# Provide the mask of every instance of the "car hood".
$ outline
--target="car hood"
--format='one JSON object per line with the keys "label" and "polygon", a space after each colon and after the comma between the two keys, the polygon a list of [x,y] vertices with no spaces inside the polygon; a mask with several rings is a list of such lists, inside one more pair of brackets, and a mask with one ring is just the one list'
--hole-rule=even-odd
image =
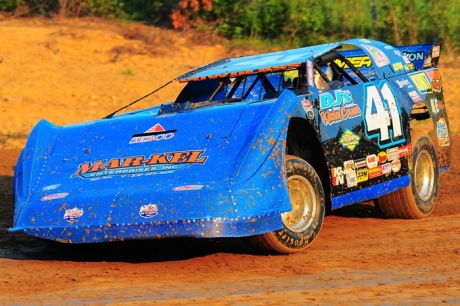
{"label": "car hood", "polygon": [[[160,115],[147,111],[58,128],[47,121],[40,121],[33,130],[21,155],[15,174],[15,230],[52,227],[56,229],[73,223],[73,216],[80,217],[79,226],[97,226],[107,224],[123,224],[145,220],[141,214],[146,210],[162,207],[156,220],[161,221],[222,217],[232,219],[241,216],[264,215],[290,209],[283,171],[283,152],[289,116],[302,112],[296,96],[288,90],[276,100],[256,103],[238,103],[164,115]],[[265,205],[261,207],[255,204],[262,201]]]}

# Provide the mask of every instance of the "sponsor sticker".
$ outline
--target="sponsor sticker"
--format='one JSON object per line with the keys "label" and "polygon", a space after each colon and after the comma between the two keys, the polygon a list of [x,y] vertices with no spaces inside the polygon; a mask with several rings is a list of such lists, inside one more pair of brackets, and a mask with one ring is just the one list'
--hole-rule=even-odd
{"label": "sponsor sticker", "polygon": [[399,80],[394,81],[398,84],[399,88],[403,88],[405,87],[409,88],[413,88],[413,87],[410,82],[406,79],[403,79]]}
{"label": "sponsor sticker", "polygon": [[84,212],[83,209],[80,209],[76,207],[72,208],[74,209],[67,210],[65,211],[64,218],[67,222],[72,223],[82,216]]}
{"label": "sponsor sticker", "polygon": [[420,92],[424,93],[428,91],[431,87],[431,82],[427,75],[426,76],[425,72],[421,72],[417,73],[410,75],[410,77],[414,83],[416,87]]}
{"label": "sponsor sticker", "polygon": [[442,118],[440,118],[437,123],[437,134],[438,144],[441,146],[448,146],[450,145],[450,141],[449,134],[446,121]]}
{"label": "sponsor sticker", "polygon": [[366,158],[366,164],[368,168],[372,168],[377,167],[378,163],[378,159],[376,155],[374,154],[370,155],[369,154]]}
{"label": "sponsor sticker", "polygon": [[311,102],[308,99],[304,98],[301,103],[307,115],[307,118],[311,120],[314,119],[314,115],[313,106]]}
{"label": "sponsor sticker", "polygon": [[156,204],[146,204],[148,205],[143,205],[140,207],[139,214],[142,218],[151,218],[157,215],[158,215],[158,205]]}
{"label": "sponsor sticker", "polygon": [[363,182],[368,180],[368,170],[367,168],[365,169],[358,169],[356,172],[357,182]]}
{"label": "sponsor sticker", "polygon": [[398,159],[399,159],[399,150],[396,146],[395,148],[390,148],[386,150],[387,158],[388,161],[392,161]]}
{"label": "sponsor sticker", "polygon": [[[372,66],[372,62],[369,56],[355,56],[351,57],[346,58],[351,64],[357,68],[367,67],[371,67]],[[344,62],[336,58],[335,62],[338,66],[344,69],[349,69],[349,66]]]}
{"label": "sponsor sticker", "polygon": [[312,61],[308,60],[306,62],[307,70],[307,74],[308,76],[307,81],[309,86],[312,87],[316,87],[314,81],[314,66]]}
{"label": "sponsor sticker", "polygon": [[180,186],[172,188],[173,191],[180,191],[197,190],[201,190],[203,187],[203,185],[187,185],[185,186]]}
{"label": "sponsor sticker", "polygon": [[403,55],[402,58],[405,63],[406,64],[407,64],[411,63],[407,56],[405,55]]}
{"label": "sponsor sticker", "polygon": [[354,150],[359,143],[361,137],[356,134],[353,132],[347,129],[342,135],[340,139],[339,138],[339,143],[341,144],[343,148],[346,148],[350,150],[350,151],[354,151]]}
{"label": "sponsor sticker", "polygon": [[382,67],[390,64],[390,61],[386,54],[379,49],[373,46],[362,44],[361,46],[368,51],[370,55],[373,59],[377,67]]}
{"label": "sponsor sticker", "polygon": [[343,163],[344,165],[344,171],[345,173],[354,172],[354,161],[352,160],[348,160]]}
{"label": "sponsor sticker", "polygon": [[403,64],[401,62],[397,62],[397,63],[392,64],[393,70],[396,72],[404,69]]}
{"label": "sponsor sticker", "polygon": [[399,154],[399,158],[404,158],[402,157],[410,156],[412,153],[412,148],[411,144],[409,144],[398,148]]}
{"label": "sponsor sticker", "polygon": [[382,164],[386,162],[388,158],[388,156],[386,152],[382,151],[378,153],[378,160],[380,164]]}
{"label": "sponsor sticker", "polygon": [[356,169],[360,168],[364,168],[367,167],[366,160],[364,157],[363,159],[357,160],[355,162],[355,167]]}
{"label": "sponsor sticker", "polygon": [[391,170],[394,172],[398,172],[401,168],[401,164],[400,160],[393,160],[391,163]]}
{"label": "sponsor sticker", "polygon": [[408,93],[410,97],[414,103],[420,102],[422,100],[419,94],[415,91],[412,91],[408,92]]}
{"label": "sponsor sticker", "polygon": [[382,167],[380,166],[376,166],[378,167],[370,168],[368,169],[369,173],[368,174],[369,179],[372,179],[381,176],[383,174]]}
{"label": "sponsor sticker", "polygon": [[333,186],[341,185],[344,184],[344,177],[345,173],[342,168],[343,167],[333,167],[335,168],[331,168],[331,172],[332,182]]}
{"label": "sponsor sticker", "polygon": [[434,57],[435,58],[440,56],[440,46],[434,46],[432,49],[432,57]]}
{"label": "sponsor sticker", "polygon": [[209,156],[203,156],[205,150],[195,150],[193,151],[179,151],[153,154],[148,157],[144,156],[135,156],[115,158],[108,160],[101,160],[80,164],[76,172],[70,177],[79,177],[86,179],[119,175],[126,176],[136,176],[144,174],[169,173],[183,169],[188,166],[194,164],[204,164]]}
{"label": "sponsor sticker", "polygon": [[136,136],[131,138],[129,144],[139,143],[143,143],[155,141],[166,140],[170,139],[174,137],[174,133],[171,132],[167,133],[160,133],[162,132],[166,132],[166,130],[161,126],[162,125],[158,123],[146,131],[145,130],[144,134],[155,133],[159,133],[161,134],[146,135],[142,135]]}
{"label": "sponsor sticker", "polygon": [[48,186],[43,187],[42,191],[48,191],[56,189],[61,186],[60,182],[59,184],[48,185]]}
{"label": "sponsor sticker", "polygon": [[387,163],[385,163],[381,165],[382,170],[382,174],[387,174],[391,172],[391,163],[389,162]]}
{"label": "sponsor sticker", "polygon": [[441,109],[443,108],[443,104],[435,97],[431,98],[430,99],[431,109],[434,115],[439,114],[440,110]]}
{"label": "sponsor sticker", "polygon": [[319,99],[320,109],[319,113],[321,117],[322,121],[325,125],[331,125],[345,120],[350,118],[361,117],[361,110],[354,100],[350,91],[348,90],[339,90],[341,89],[330,92],[326,92],[319,95]]}
{"label": "sponsor sticker", "polygon": [[61,193],[52,194],[48,195],[41,198],[41,201],[45,201],[59,199],[65,198],[69,193],[65,192]]}
{"label": "sponsor sticker", "polygon": [[346,175],[347,187],[349,188],[357,186],[357,182],[356,173],[353,171],[346,173]]}
{"label": "sponsor sticker", "polygon": [[424,60],[425,56],[425,52],[423,51],[418,51],[414,52],[404,52],[406,57],[412,62],[416,61],[420,61]]}

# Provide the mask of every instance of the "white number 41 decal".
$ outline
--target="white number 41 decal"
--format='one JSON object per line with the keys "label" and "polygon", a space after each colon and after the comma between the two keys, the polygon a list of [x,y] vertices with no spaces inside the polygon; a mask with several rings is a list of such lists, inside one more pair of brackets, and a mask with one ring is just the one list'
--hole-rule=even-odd
{"label": "white number 41 decal", "polygon": [[[382,148],[404,142],[404,138],[402,132],[400,111],[395,99],[393,92],[386,81],[379,84],[380,90],[375,85],[367,86],[365,89],[365,119],[366,131],[369,138],[378,138],[378,145]],[[380,143],[386,143],[383,145]]]}

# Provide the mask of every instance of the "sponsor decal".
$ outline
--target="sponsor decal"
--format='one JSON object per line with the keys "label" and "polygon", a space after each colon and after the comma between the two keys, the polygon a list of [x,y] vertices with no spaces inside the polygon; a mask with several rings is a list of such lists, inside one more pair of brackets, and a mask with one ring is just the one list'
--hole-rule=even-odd
{"label": "sponsor decal", "polygon": [[172,188],[173,191],[180,191],[197,190],[201,190],[203,187],[203,185],[187,185],[185,186],[180,186]]}
{"label": "sponsor decal", "polygon": [[363,44],[360,46],[367,50],[373,59],[377,67],[382,67],[387,65],[390,64],[390,61],[386,54],[379,49],[373,46]]}
{"label": "sponsor decal", "polygon": [[356,172],[357,182],[363,182],[368,180],[368,170],[367,168],[365,169],[358,169]]}
{"label": "sponsor decal", "polygon": [[357,181],[356,174],[353,170],[353,172],[346,173],[346,175],[347,187],[349,188],[357,186]]}
{"label": "sponsor decal", "polygon": [[415,65],[413,63],[409,63],[409,64],[404,65],[404,69],[407,71],[411,71],[415,70]]}
{"label": "sponsor decal", "polygon": [[354,172],[354,166],[355,168],[354,164],[355,165],[353,160],[349,160],[344,162],[343,161],[344,167],[344,172],[347,173]]}
{"label": "sponsor decal", "polygon": [[313,118],[314,120],[314,115],[313,106],[311,102],[308,99],[304,98],[301,103],[307,115],[308,119],[312,120]]}
{"label": "sponsor decal", "polygon": [[397,62],[397,63],[392,64],[393,70],[396,72],[404,69],[403,64],[401,62]]}
{"label": "sponsor decal", "polygon": [[411,63],[409,59],[408,59],[406,55],[403,55],[402,58],[405,63],[406,64],[407,64]]}
{"label": "sponsor decal", "polygon": [[372,168],[377,167],[378,163],[378,159],[376,155],[374,154],[370,155],[369,154],[366,158],[366,164],[368,168]]}
{"label": "sponsor decal", "polygon": [[432,63],[431,62],[431,57],[432,56],[428,55],[424,62],[423,68],[426,68],[431,67]]}
{"label": "sponsor decal", "polygon": [[67,210],[65,211],[64,218],[67,222],[72,223],[82,216],[84,212],[83,209],[80,209],[76,207],[72,208],[74,209]]}
{"label": "sponsor decal", "polygon": [[368,170],[368,178],[371,179],[378,177],[382,175],[383,175],[382,167],[380,166],[376,166],[378,167],[370,168]]}
{"label": "sponsor decal", "polygon": [[402,157],[410,156],[412,153],[412,148],[411,144],[409,144],[398,148],[399,154],[399,158],[404,158]]}
{"label": "sponsor decal", "polygon": [[413,84],[412,86],[411,83],[406,79],[402,79],[400,80],[399,80],[394,81],[398,84],[399,88],[403,88],[405,87],[409,88],[413,88]]}
{"label": "sponsor decal", "polygon": [[[132,137],[130,142],[129,143],[129,144],[140,143],[150,142],[155,141],[166,140],[170,139],[174,137],[174,133],[172,132],[168,132],[158,123],[146,131],[142,134],[138,135]],[[143,135],[143,134],[147,134],[148,135]]]}
{"label": "sponsor decal", "polygon": [[366,161],[366,160],[364,157],[363,159],[357,160],[355,162],[355,168],[363,168],[367,166]]}
{"label": "sponsor decal", "polygon": [[57,184],[49,185],[42,188],[42,191],[48,191],[56,189],[62,185],[59,183]]}
{"label": "sponsor decal", "polygon": [[391,170],[394,172],[398,172],[401,168],[401,164],[400,160],[393,160],[391,163]]}
{"label": "sponsor decal", "polygon": [[330,125],[340,122],[349,118],[361,117],[361,110],[357,104],[355,104],[352,96],[349,90],[335,90],[333,94],[329,92],[323,93],[319,95],[320,105],[320,112],[321,118],[325,125]]}
{"label": "sponsor decal", "polygon": [[404,53],[407,58],[412,62],[416,61],[420,61],[424,60],[425,56],[425,52],[422,51],[410,52],[405,51]]}
{"label": "sponsor decal", "polygon": [[434,57],[435,58],[440,56],[440,46],[434,46],[432,49],[432,57]]}
{"label": "sponsor decal", "polygon": [[426,73],[431,81],[431,87],[432,91],[437,92],[441,92],[442,88],[440,75],[439,70],[436,69],[436,70],[427,71]]}
{"label": "sponsor decal", "polygon": [[146,204],[148,205],[143,205],[140,207],[139,214],[142,218],[151,218],[157,215],[158,215],[158,205],[154,204]]}
{"label": "sponsor decal", "polygon": [[377,156],[378,156],[378,162],[381,164],[385,163],[387,161],[388,157],[387,153],[383,151],[382,151],[380,152],[379,152]]}
{"label": "sponsor decal", "polygon": [[437,125],[437,134],[438,144],[441,146],[448,146],[450,145],[450,141],[449,134],[446,121],[444,121],[446,120],[442,118],[438,120]]}
{"label": "sponsor decal", "polygon": [[[355,56],[351,57],[347,57],[347,59],[351,64],[357,68],[367,67],[371,67],[372,66],[372,62],[369,56]],[[335,62],[338,66],[344,69],[348,69],[349,67],[346,63],[336,58]]]}
{"label": "sponsor decal", "polygon": [[410,77],[414,83],[417,89],[422,93],[424,93],[428,91],[431,87],[431,82],[427,75],[423,72],[418,72],[420,73],[417,73],[410,75]]}
{"label": "sponsor decal", "polygon": [[339,138],[339,143],[341,144],[343,148],[346,148],[350,150],[350,151],[354,151],[354,150],[359,143],[361,137],[356,134],[353,132],[347,129],[342,135],[340,139]]}
{"label": "sponsor decal", "polygon": [[152,173],[171,172],[182,169],[193,164],[204,164],[208,158],[208,156],[203,156],[205,150],[193,150],[191,151],[179,151],[163,153],[153,154],[148,157],[144,156],[134,156],[117,158],[113,158],[109,160],[100,160],[92,162],[83,163],[79,165],[77,171],[70,177],[93,178],[120,175],[130,175],[128,176]]}
{"label": "sponsor decal", "polygon": [[344,177],[345,173],[342,168],[343,167],[334,167],[336,168],[331,168],[331,170],[332,182],[333,186],[342,185],[344,182]]}
{"label": "sponsor decal", "polygon": [[314,88],[315,87],[314,76],[314,66],[312,61],[311,60],[307,60],[306,62],[307,72],[307,81],[309,86]]}
{"label": "sponsor decal", "polygon": [[414,103],[420,102],[422,100],[419,94],[415,91],[412,91],[408,92],[408,93],[410,97]]}
{"label": "sponsor decal", "polygon": [[387,174],[391,172],[391,163],[387,162],[389,163],[385,163],[381,165],[382,170],[382,174]]}
{"label": "sponsor decal", "polygon": [[395,148],[390,148],[386,150],[387,158],[388,161],[392,161],[398,159],[399,159],[399,150],[396,146]]}
{"label": "sponsor decal", "polygon": [[59,199],[65,198],[69,193],[65,192],[61,193],[58,193],[45,196],[41,198],[41,201],[45,201]]}
{"label": "sponsor decal", "polygon": [[444,110],[444,105],[443,101],[438,99],[436,97],[434,98],[430,98],[431,109],[434,115],[435,114],[439,114],[439,113],[443,108]]}

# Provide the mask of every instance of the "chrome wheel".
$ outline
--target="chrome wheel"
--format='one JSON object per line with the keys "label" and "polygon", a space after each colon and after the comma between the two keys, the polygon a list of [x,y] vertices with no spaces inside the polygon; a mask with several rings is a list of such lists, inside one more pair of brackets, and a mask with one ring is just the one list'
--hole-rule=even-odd
{"label": "chrome wheel", "polygon": [[316,202],[315,190],[309,181],[302,176],[298,175],[295,175],[288,178],[288,188],[292,209],[291,211],[282,214],[282,220],[284,225],[290,230],[297,233],[304,232],[312,223],[316,214],[316,208],[318,204]]}
{"label": "chrome wheel", "polygon": [[415,166],[414,175],[416,187],[417,195],[424,201],[431,197],[433,191],[434,183],[434,166],[432,158],[430,154],[426,150],[422,150],[420,154],[415,162]]}

